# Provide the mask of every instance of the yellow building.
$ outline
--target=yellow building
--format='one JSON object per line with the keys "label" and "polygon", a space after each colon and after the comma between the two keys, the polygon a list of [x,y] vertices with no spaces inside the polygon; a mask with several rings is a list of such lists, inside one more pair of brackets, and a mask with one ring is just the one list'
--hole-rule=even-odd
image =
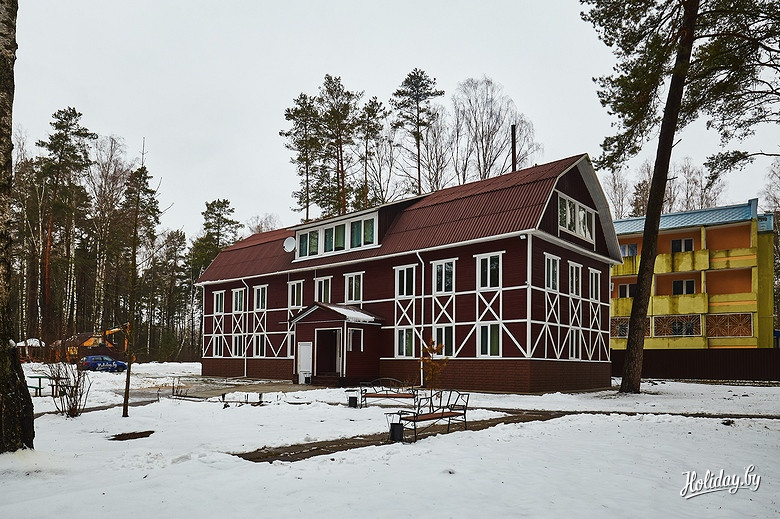
{"label": "yellow building", "polygon": [[[757,214],[757,198],[744,204],[667,214],[661,216],[656,260],[646,328],[645,349],[771,348],[773,344],[773,288],[774,284],[773,239],[773,214]],[[611,267],[611,347],[616,350],[625,349],[628,326],[642,247],[643,217],[614,221],[624,263]]]}

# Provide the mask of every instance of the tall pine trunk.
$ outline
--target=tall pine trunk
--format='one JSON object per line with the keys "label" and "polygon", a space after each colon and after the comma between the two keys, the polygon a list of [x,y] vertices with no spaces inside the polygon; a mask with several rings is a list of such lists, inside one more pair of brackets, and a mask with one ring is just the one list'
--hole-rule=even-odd
{"label": "tall pine trunk", "polygon": [[25,448],[33,448],[34,433],[33,410],[32,402],[14,342],[11,301],[12,235],[13,222],[11,208],[13,176],[12,161],[12,112],[14,92],[14,68],[16,49],[16,21],[18,4],[16,0],[0,1],[0,452],[10,452]]}
{"label": "tall pine trunk", "polygon": [[654,266],[657,250],[658,233],[671,157],[681,104],[694,41],[699,0],[684,0],[684,14],[679,33],[678,49],[663,115],[649,196],[642,243],[642,250],[636,287],[631,314],[622,382],[620,392],[637,394],[640,390],[645,327],[653,278]]}

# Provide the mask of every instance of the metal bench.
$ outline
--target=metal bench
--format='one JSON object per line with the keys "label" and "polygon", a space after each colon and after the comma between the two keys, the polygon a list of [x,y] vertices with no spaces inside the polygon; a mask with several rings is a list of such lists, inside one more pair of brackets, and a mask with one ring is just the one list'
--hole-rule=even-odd
{"label": "metal bench", "polygon": [[446,391],[434,391],[429,395],[418,398],[416,402],[415,411],[406,411],[402,410],[398,412],[400,423],[407,429],[414,430],[414,440],[416,441],[420,433],[433,426],[446,421],[448,433],[453,422],[462,422],[465,430],[467,429],[467,414],[469,394],[453,390]]}
{"label": "metal bench", "polygon": [[363,382],[360,386],[360,407],[366,407],[369,400],[398,400],[402,401],[415,400],[417,395],[417,389],[396,379],[384,377],[376,379],[370,382]]}

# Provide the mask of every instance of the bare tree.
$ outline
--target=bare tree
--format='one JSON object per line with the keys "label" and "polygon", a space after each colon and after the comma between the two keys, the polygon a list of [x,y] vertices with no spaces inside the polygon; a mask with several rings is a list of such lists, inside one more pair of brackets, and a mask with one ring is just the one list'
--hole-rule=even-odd
{"label": "bare tree", "polygon": [[402,189],[398,181],[399,177],[401,148],[397,141],[397,129],[387,122],[382,133],[370,144],[372,151],[368,165],[369,198],[376,204],[384,204],[394,200],[400,196]]}
{"label": "bare tree", "polygon": [[503,93],[503,87],[484,75],[482,79],[470,78],[459,84],[453,99],[456,113],[463,118],[468,140],[473,149],[474,175],[481,180],[508,172],[512,163],[511,150],[511,125],[516,125],[517,142],[516,161],[519,168],[529,163],[533,155],[542,149],[540,144],[534,141],[534,131],[532,123],[518,111],[512,99]]}
{"label": "bare tree", "polygon": [[613,217],[619,219],[627,217],[629,212],[629,182],[627,176],[622,168],[617,168],[609,171],[605,176],[602,183],[607,197],[613,209]]}
{"label": "bare tree", "polygon": [[249,230],[251,234],[261,233],[280,228],[281,224],[278,215],[275,213],[270,213],[266,212],[261,215],[254,215],[246,224],[246,226]]}
{"label": "bare tree", "polygon": [[424,128],[421,143],[421,161],[423,180],[426,192],[431,192],[439,190],[450,184],[454,178],[454,173],[450,166],[452,158],[451,148],[452,144],[451,137],[447,122],[447,113],[445,108],[439,104],[431,107],[432,117],[429,125]]}
{"label": "bare tree", "polygon": [[86,186],[91,199],[90,207],[91,211],[90,219],[94,232],[96,264],[95,270],[94,301],[91,321],[95,331],[103,329],[104,302],[109,243],[117,239],[115,235],[120,224],[121,214],[118,209],[123,199],[125,185],[133,166],[125,159],[125,146],[121,139],[112,136],[99,139],[94,148],[95,158],[86,178]]}
{"label": "bare tree", "polygon": [[682,179],[682,197],[679,201],[678,210],[694,210],[712,207],[717,205],[724,188],[724,181],[722,176],[715,177],[708,175],[703,167],[697,167],[693,165],[691,158],[686,157],[681,165],[674,165],[675,176],[678,180]]}

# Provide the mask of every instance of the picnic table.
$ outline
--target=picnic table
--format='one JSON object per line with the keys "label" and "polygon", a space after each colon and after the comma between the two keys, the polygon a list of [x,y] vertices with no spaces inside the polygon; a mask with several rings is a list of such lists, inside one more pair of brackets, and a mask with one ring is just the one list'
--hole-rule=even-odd
{"label": "picnic table", "polygon": [[34,390],[34,396],[38,396],[38,397],[42,396],[41,392],[43,388],[42,379],[47,379],[51,378],[47,375],[28,375],[27,377],[31,379],[35,379],[36,385],[29,385],[28,383],[28,388]]}

